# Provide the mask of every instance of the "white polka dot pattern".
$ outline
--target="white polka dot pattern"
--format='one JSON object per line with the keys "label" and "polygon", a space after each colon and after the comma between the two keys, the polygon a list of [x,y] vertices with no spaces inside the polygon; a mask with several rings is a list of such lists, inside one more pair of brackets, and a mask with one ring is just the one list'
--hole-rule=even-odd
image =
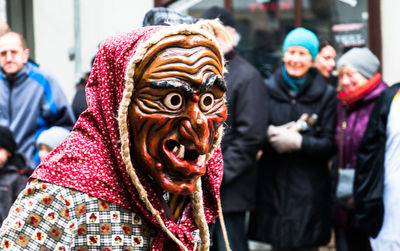
{"label": "white polka dot pattern", "polygon": [[[103,42],[97,54],[91,74],[86,88],[87,98],[89,108],[81,115],[69,138],[55,149],[47,160],[37,168],[32,177],[48,182],[77,190],[108,202],[114,203],[135,212],[159,231],[157,235],[161,235],[160,227],[155,218],[147,209],[131,181],[122,158],[118,121],[118,110],[124,94],[125,78],[128,70],[134,70],[135,65],[129,65],[132,59],[148,40],[161,33],[180,34],[202,34],[190,25],[182,25],[173,27],[145,27],[128,33],[120,34]],[[207,172],[202,178],[204,209],[207,222],[211,221],[217,217],[218,211],[219,188],[222,180],[222,159],[220,147],[218,145],[207,165]],[[149,199],[154,208],[158,211],[167,228],[187,245],[189,250],[194,248],[193,239],[187,234],[197,228],[192,216],[178,224],[167,219],[159,197],[156,194],[154,185],[139,168],[135,168],[135,172],[146,191]],[[159,242],[158,246],[163,247]],[[164,29],[169,29],[166,33]]]}

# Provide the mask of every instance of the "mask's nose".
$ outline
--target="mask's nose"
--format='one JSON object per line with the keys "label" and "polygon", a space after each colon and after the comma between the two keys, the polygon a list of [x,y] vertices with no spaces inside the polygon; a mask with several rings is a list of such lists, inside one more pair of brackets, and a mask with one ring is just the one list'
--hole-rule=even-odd
{"label": "mask's nose", "polygon": [[200,109],[197,103],[191,103],[188,108],[187,115],[186,114],[187,119],[182,120],[179,127],[179,132],[181,137],[186,141],[193,142],[199,154],[204,154],[208,153],[209,149],[209,137],[210,133],[209,131],[207,118],[204,114]]}

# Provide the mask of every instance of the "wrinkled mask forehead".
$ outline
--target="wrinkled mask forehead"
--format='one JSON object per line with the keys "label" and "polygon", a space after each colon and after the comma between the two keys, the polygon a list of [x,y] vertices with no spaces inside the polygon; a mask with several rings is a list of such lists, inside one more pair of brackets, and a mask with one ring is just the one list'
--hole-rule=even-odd
{"label": "wrinkled mask forehead", "polygon": [[133,161],[137,167],[142,169],[164,189],[170,192],[178,194],[188,194],[194,191],[196,181],[206,173],[206,161],[219,139],[219,130],[227,115],[224,95],[226,90],[226,86],[223,80],[223,59],[215,43],[199,35],[175,35],[163,39],[149,49],[136,69],[134,79],[135,87],[129,112],[129,119],[131,126],[131,137]]}
{"label": "wrinkled mask forehead", "polygon": [[190,61],[194,62],[210,60],[206,64],[212,64],[215,68],[215,72],[222,76],[223,67],[222,56],[216,44],[203,36],[197,35],[173,35],[175,36],[170,36],[163,39],[156,44],[149,48],[136,70],[134,77],[136,85],[143,78],[143,74],[149,70],[149,67],[162,64],[172,64],[177,63],[173,66],[182,71],[188,71],[189,74],[193,73],[193,70],[198,70],[196,66],[191,66],[192,70],[188,68],[184,69],[180,68],[184,64],[190,64]]}

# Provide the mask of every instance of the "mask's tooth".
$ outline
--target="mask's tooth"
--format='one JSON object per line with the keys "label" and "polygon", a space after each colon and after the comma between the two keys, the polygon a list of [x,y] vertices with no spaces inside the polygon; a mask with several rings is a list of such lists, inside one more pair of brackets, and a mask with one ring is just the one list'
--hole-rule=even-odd
{"label": "mask's tooth", "polygon": [[206,158],[206,155],[204,154],[202,155],[201,155],[198,157],[196,165],[199,166],[203,166]]}
{"label": "mask's tooth", "polygon": [[176,155],[177,154],[179,149],[177,148],[179,147],[175,146],[172,151],[172,153]]}
{"label": "mask's tooth", "polygon": [[177,158],[182,159],[184,158],[185,150],[185,146],[181,144],[179,150],[179,151],[177,155],[176,154]]}

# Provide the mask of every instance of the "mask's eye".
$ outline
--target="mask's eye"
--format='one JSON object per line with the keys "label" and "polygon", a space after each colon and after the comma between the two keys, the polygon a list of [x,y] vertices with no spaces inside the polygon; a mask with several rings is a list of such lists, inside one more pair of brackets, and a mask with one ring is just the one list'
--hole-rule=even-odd
{"label": "mask's eye", "polygon": [[182,95],[176,92],[172,92],[168,94],[167,94],[164,99],[163,102],[165,106],[169,109],[173,110],[177,110],[181,108],[183,104],[183,100]]}
{"label": "mask's eye", "polygon": [[203,111],[207,111],[211,109],[213,107],[214,103],[214,98],[213,94],[209,93],[204,93],[206,94],[201,95],[200,100],[200,107]]}

